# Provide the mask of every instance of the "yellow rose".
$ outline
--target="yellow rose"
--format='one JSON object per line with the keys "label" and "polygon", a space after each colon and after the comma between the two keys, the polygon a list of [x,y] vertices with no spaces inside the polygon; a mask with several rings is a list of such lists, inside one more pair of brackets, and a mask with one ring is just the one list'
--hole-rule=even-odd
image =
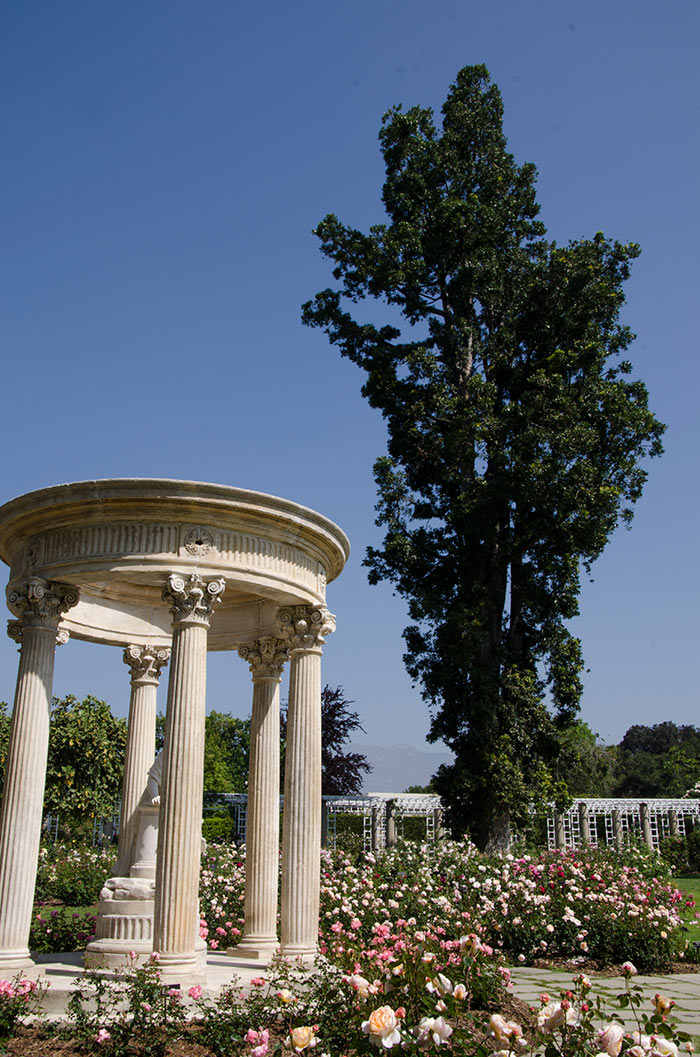
{"label": "yellow rose", "polygon": [[295,1028],[291,1029],[290,1034],[292,1045],[297,1052],[301,1052],[316,1045],[316,1040],[313,1027],[309,1026],[300,1026]]}
{"label": "yellow rose", "polygon": [[668,1013],[675,1004],[675,1002],[663,995],[657,993],[652,1001],[655,1006],[655,1012],[663,1016]]}

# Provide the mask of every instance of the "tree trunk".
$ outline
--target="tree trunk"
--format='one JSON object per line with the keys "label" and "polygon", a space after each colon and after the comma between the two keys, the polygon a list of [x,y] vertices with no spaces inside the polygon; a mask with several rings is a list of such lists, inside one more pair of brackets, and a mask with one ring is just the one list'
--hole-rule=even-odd
{"label": "tree trunk", "polygon": [[505,854],[509,852],[511,843],[510,812],[504,807],[492,813],[486,823],[486,842],[483,850],[487,854]]}

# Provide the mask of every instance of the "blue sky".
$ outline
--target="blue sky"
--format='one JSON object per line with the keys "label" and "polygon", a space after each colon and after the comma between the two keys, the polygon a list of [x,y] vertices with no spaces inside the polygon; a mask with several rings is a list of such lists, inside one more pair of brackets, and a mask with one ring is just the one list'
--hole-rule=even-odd
{"label": "blue sky", "polygon": [[[643,246],[627,289],[626,319],[639,337],[630,351],[636,374],[647,382],[652,410],[668,425],[665,457],[655,461],[631,531],[618,530],[584,590],[576,626],[588,666],[581,716],[610,743],[634,722],[700,722],[697,665],[698,384],[697,293],[700,8],[695,0],[585,0],[461,0],[384,0],[261,2],[155,0],[97,4],[83,0],[3,4],[0,64],[3,150],[0,284],[6,453],[0,502],[43,485],[98,477],[169,477],[221,482],[285,496],[324,512],[348,533],[354,550],[345,573],[328,591],[339,626],[325,650],[324,679],[344,686],[362,716],[368,742],[423,744],[428,712],[402,668],[404,607],[387,586],[370,588],[361,565],[366,545],[376,541],[372,463],[385,448],[384,424],[360,397],[361,374],[317,333],[300,326],[300,305],[331,280],[311,231],[329,210],[357,228],[381,221],[382,164],[376,140],[382,114],[394,103],[440,106],[460,66],[485,62],[504,97],[506,134],[517,161],[537,164],[542,218],[557,241],[604,233]],[[128,673],[117,650],[71,642],[57,654],[55,691],[104,697],[120,715],[128,705]],[[216,655],[209,665],[209,707],[245,716],[251,700],[247,669],[236,656]],[[0,641],[0,698],[12,701],[16,668],[15,645]]]}

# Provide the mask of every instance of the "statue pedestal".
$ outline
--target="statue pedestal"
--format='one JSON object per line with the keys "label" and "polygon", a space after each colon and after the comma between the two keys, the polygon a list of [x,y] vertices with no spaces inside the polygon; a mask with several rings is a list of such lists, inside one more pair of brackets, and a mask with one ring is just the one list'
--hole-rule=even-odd
{"label": "statue pedestal", "polygon": [[130,856],[133,860],[129,868],[129,876],[118,876],[108,879],[100,894],[96,936],[87,946],[84,961],[87,968],[122,968],[129,964],[142,964],[148,961],[153,948],[153,930],[156,858],[158,831],[159,805],[148,804],[139,807],[137,836]]}
{"label": "statue pedestal", "polygon": [[[129,964],[142,964],[148,961],[152,948],[155,881],[144,878],[116,877],[108,880],[100,893],[96,937],[87,945],[84,962],[87,968],[122,968]],[[129,957],[133,951],[137,958]]]}

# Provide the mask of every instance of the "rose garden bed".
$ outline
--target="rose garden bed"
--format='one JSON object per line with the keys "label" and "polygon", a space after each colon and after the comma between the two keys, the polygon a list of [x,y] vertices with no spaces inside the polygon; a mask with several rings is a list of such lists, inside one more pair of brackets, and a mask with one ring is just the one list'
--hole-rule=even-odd
{"label": "rose garden bed", "polygon": [[[187,1023],[178,995],[159,986],[156,961],[144,970],[131,969],[128,1013],[118,1011],[114,994],[106,984],[95,1013],[76,995],[64,1033],[47,1037],[43,1028],[17,1029],[33,995],[0,995],[7,1023],[13,1000],[18,1013],[7,1031],[10,1053],[33,1055],[101,1052],[114,1057],[131,1054],[218,1055],[316,1052],[334,1057],[400,1048],[404,1052],[429,1052],[571,1055],[606,1053],[613,1057],[675,1057],[678,1040],[663,1008],[638,1019],[638,1039],[609,1028],[615,1022],[596,1007],[581,967],[618,965],[631,958],[639,969],[665,969],[693,955],[680,911],[690,903],[671,884],[663,861],[645,851],[540,854],[487,859],[467,843],[444,842],[438,845],[400,845],[379,856],[324,855],[321,868],[320,965],[312,975],[282,962],[258,981],[248,998],[234,987],[217,1004],[205,1003],[194,988],[195,1021]],[[223,846],[211,849],[203,864],[201,891],[202,933],[212,949],[235,942],[242,929],[244,858],[241,849]],[[509,964],[532,964],[545,960],[568,963],[572,970],[571,990],[546,1001],[532,1014],[508,996]],[[56,928],[59,907],[54,918],[39,910],[44,927],[66,946],[73,918],[65,917],[63,930]],[[644,1001],[630,985],[627,1004]],[[95,986],[86,975],[81,987]]]}

